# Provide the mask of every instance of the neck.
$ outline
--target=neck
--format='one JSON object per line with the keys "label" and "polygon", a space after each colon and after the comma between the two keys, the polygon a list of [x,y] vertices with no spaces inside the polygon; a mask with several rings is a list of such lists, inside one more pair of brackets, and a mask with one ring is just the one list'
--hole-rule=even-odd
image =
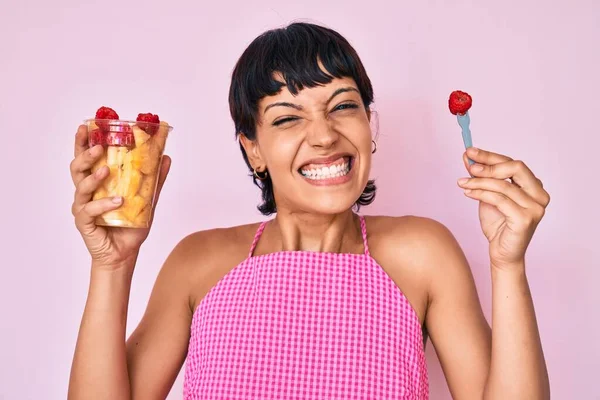
{"label": "neck", "polygon": [[341,252],[355,252],[362,244],[362,237],[359,218],[350,210],[339,214],[331,215],[320,215],[304,213],[291,212],[284,210],[279,210],[271,228],[271,243],[281,250],[290,251],[311,251],[340,253]]}

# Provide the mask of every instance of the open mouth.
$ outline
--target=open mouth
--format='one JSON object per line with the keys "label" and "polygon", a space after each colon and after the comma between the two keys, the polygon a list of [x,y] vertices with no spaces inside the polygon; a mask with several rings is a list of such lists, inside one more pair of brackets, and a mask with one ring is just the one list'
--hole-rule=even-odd
{"label": "open mouth", "polygon": [[354,158],[348,155],[349,156],[342,156],[337,159],[327,163],[321,164],[307,164],[301,167],[298,171],[301,175],[310,180],[315,181],[327,180],[345,176],[352,170]]}

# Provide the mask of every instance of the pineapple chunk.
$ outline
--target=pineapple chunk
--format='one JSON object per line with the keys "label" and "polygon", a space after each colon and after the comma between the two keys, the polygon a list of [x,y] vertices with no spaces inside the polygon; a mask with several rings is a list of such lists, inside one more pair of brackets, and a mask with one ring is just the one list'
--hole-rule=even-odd
{"label": "pineapple chunk", "polygon": [[131,152],[131,163],[133,167],[139,170],[142,170],[143,173],[147,174],[148,169],[143,166],[148,163],[150,159],[150,151],[149,144],[144,144],[139,147],[135,149]]}
{"label": "pineapple chunk", "polygon": [[117,220],[118,221],[122,221],[124,218],[120,207],[120,209],[109,211],[103,214],[99,217],[98,218],[101,222],[102,220],[107,222],[109,221],[113,221]]}
{"label": "pineapple chunk", "polygon": [[128,221],[134,222],[136,218],[148,203],[142,197],[135,195],[137,196],[129,197],[125,198],[124,204],[121,208],[121,211]]}
{"label": "pineapple chunk", "polygon": [[160,153],[153,143],[154,141],[150,140],[138,148],[137,148],[132,151],[132,165],[146,175],[153,175],[157,172],[158,163],[160,160]]}
{"label": "pineapple chunk", "polygon": [[109,196],[117,196],[117,188],[119,181],[120,172],[121,172],[119,167],[114,165],[109,166],[110,172],[109,176],[104,180],[104,185],[107,191]]}
{"label": "pineapple chunk", "polygon": [[148,204],[140,213],[136,218],[134,222],[135,226],[147,226],[150,220],[151,216],[152,209],[150,205]]}
{"label": "pineapple chunk", "polygon": [[153,193],[155,189],[156,178],[153,176],[146,176],[142,181],[142,183],[139,191],[139,195],[145,199],[149,201],[151,201],[153,197]]}
{"label": "pineapple chunk", "polygon": [[117,162],[118,155],[118,151],[119,147],[115,146],[108,146],[106,150],[106,155],[107,159],[106,163],[110,166],[114,166],[118,165],[118,160]]}
{"label": "pineapple chunk", "polygon": [[167,122],[161,120],[160,125],[160,126],[157,132],[152,138],[152,140],[157,146],[160,150],[161,154],[163,150],[164,150],[168,134],[169,134],[169,126]]}
{"label": "pineapple chunk", "polygon": [[108,193],[106,189],[102,186],[101,186],[94,192],[93,196],[93,200],[98,200],[103,198],[108,197]]}
{"label": "pineapple chunk", "polygon": [[150,137],[147,133],[136,125],[132,127],[134,137],[135,141],[135,147],[138,147],[144,144]]}
{"label": "pineapple chunk", "polygon": [[119,146],[118,148],[117,146],[117,165],[122,166],[124,163],[125,157],[129,151],[126,147]]}
{"label": "pineapple chunk", "polygon": [[139,171],[134,169],[130,166],[124,165],[124,168],[121,173],[116,191],[118,196],[129,197],[135,196],[140,188],[142,175]]}
{"label": "pineapple chunk", "polygon": [[88,124],[88,132],[99,129],[99,128],[95,122],[93,121],[89,121]]}

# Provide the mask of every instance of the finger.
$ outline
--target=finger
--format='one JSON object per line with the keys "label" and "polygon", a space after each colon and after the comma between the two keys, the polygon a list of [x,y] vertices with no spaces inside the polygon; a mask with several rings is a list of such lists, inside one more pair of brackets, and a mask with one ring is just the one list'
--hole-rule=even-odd
{"label": "finger", "polygon": [[96,173],[91,174],[80,181],[77,185],[75,193],[72,211],[74,215],[87,203],[92,199],[94,191],[100,187],[102,183],[110,173],[108,166],[104,166],[95,172]]}
{"label": "finger", "polygon": [[496,207],[505,217],[516,221],[517,219],[525,214],[525,210],[522,208],[512,200],[502,194],[495,192],[479,189],[466,189],[464,193],[467,197],[471,198]]}
{"label": "finger", "polygon": [[512,160],[492,165],[474,164],[468,168],[472,176],[479,177],[494,178],[500,180],[509,179],[517,185],[529,196],[537,203],[545,207],[547,206],[550,200],[548,193],[544,190],[540,181],[527,166],[524,162]]}
{"label": "finger", "polygon": [[466,153],[467,152],[463,153],[463,161],[465,168],[469,173],[472,178],[473,176],[474,175],[470,173],[469,168],[470,168],[469,159]]}
{"label": "finger", "polygon": [[75,138],[74,158],[76,157],[88,148],[88,130],[86,125],[79,125]]}
{"label": "finger", "polygon": [[152,212],[151,219],[153,219],[156,208],[160,194],[164,185],[167,176],[170,170],[171,164],[172,159],[168,156],[164,155],[162,159],[159,176],[159,180],[157,186],[157,190],[155,198],[154,206]]}
{"label": "finger", "polygon": [[111,211],[120,207],[123,201],[122,197],[108,197],[86,203],[75,215],[75,223],[77,227],[81,232],[85,231],[89,233],[90,229],[95,229],[96,225],[95,221],[97,217],[109,211]]}
{"label": "finger", "polygon": [[76,186],[82,180],[90,174],[90,171],[94,164],[99,160],[102,155],[104,151],[103,147],[100,145],[96,145],[90,149],[82,152],[76,157],[72,161],[70,167],[71,174],[73,182]]}
{"label": "finger", "polygon": [[472,160],[476,163],[488,165],[492,165],[512,160],[510,157],[496,153],[484,150],[474,147],[469,147],[466,151],[466,155]]}
{"label": "finger", "polygon": [[498,193],[503,195],[515,202],[518,206],[528,209],[539,207],[539,204],[537,203],[519,187],[504,180],[491,178],[470,178],[472,179],[463,178],[458,181],[458,185],[464,189],[478,189]]}

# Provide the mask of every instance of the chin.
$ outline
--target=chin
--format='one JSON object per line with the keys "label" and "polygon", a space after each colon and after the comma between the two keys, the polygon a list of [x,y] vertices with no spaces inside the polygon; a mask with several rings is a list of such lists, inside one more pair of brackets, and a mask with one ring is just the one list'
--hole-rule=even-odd
{"label": "chin", "polygon": [[354,205],[358,197],[348,193],[343,194],[341,193],[337,195],[328,195],[312,196],[308,199],[303,199],[302,204],[297,204],[298,208],[305,210],[311,213],[329,215],[341,214],[351,209]]}

